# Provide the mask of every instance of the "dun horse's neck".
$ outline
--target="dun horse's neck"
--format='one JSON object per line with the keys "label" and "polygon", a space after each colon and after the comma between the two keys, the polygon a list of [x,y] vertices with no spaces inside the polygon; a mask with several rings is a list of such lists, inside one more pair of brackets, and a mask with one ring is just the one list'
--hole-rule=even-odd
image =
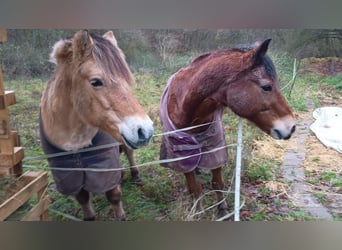
{"label": "dun horse's neck", "polygon": [[76,150],[84,147],[90,145],[92,139],[98,131],[98,129],[88,125],[81,119],[76,110],[73,109],[70,93],[70,81],[65,78],[63,79],[52,79],[49,83],[42,97],[41,112],[41,116],[44,128],[44,132],[50,141],[57,146],[65,150]]}

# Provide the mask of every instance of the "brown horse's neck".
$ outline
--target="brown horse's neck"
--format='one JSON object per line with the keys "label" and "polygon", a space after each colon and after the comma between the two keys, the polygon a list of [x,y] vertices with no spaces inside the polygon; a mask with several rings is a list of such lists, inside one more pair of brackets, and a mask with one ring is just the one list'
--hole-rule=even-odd
{"label": "brown horse's neck", "polygon": [[[229,78],[236,76],[234,74],[228,75],[226,74],[227,70],[222,70],[222,67],[229,67],[226,65],[222,64],[222,59],[220,65],[211,62],[210,65],[205,65],[206,69],[204,70],[199,69],[195,70],[191,66],[177,72],[173,77],[169,92],[168,107],[169,117],[177,128],[180,128],[197,125],[213,121],[214,112],[218,109],[224,107],[224,93],[220,93],[220,89],[223,83],[227,82]],[[202,127],[191,131],[192,132],[200,132],[206,129],[208,127]]]}
{"label": "brown horse's neck", "polygon": [[71,78],[64,76],[57,79],[54,77],[50,80],[46,89],[42,97],[41,108],[41,117],[45,134],[52,143],[65,150],[76,150],[84,147],[90,145],[92,139],[98,131],[98,129],[88,125],[84,122],[82,120],[78,114],[73,108],[70,93]]}

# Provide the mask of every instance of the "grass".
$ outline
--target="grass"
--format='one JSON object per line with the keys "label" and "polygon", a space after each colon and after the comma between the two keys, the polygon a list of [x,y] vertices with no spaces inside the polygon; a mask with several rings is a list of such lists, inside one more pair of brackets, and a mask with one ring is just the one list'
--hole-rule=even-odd
{"label": "grass", "polygon": [[274,175],[272,172],[272,164],[269,162],[259,162],[261,163],[257,163],[253,166],[250,166],[247,171],[247,176],[249,180],[249,181],[253,182],[258,181],[267,181],[271,180]]}
{"label": "grass", "polygon": [[330,76],[324,79],[324,81],[322,81],[322,85],[324,86],[328,86],[333,88],[337,90],[342,90],[342,74],[339,75],[335,77],[332,77]]}
{"label": "grass", "polygon": [[[145,187],[141,189],[130,182],[130,172],[126,170],[123,182],[123,203],[129,221],[171,221],[184,220],[189,211],[190,202],[183,175],[171,171],[156,164],[150,164],[140,168],[140,174]],[[254,198],[246,194],[247,206],[251,214],[244,219],[253,221],[264,220],[312,220],[312,218],[299,209],[287,204],[287,200],[263,184],[279,179],[279,159],[262,159],[254,158],[252,153],[255,148],[255,141],[266,138],[264,134],[258,129],[244,121],[243,136],[244,143],[243,152],[243,185],[249,185],[256,189],[256,194]],[[24,81],[5,81],[6,89],[14,90],[17,98],[17,104],[10,107],[11,123],[12,129],[18,130],[21,137],[22,144],[25,148],[26,157],[35,156],[43,154],[40,145],[38,130],[38,117],[40,98],[46,82],[38,79]],[[162,70],[158,72],[154,71],[135,72],[136,84],[134,88],[134,94],[153,121],[155,126],[155,134],[161,133],[161,128],[159,120],[159,103],[160,97],[168,78],[173,73]],[[48,193],[52,201],[50,208],[50,216],[52,220],[65,220],[82,219],[82,214],[79,206],[73,198],[63,196],[55,190],[53,182],[46,160],[37,160],[33,161],[24,161],[25,170],[46,170],[49,174],[49,186]],[[295,112],[307,112],[306,103],[307,94],[311,96],[319,103],[318,86],[311,83],[317,83],[322,80],[316,75],[300,74],[297,78],[289,102]],[[155,161],[159,159],[159,149],[162,138],[155,136],[149,146],[134,151],[137,164]],[[227,129],[226,138],[228,144],[236,143],[238,118],[230,111],[226,109],[223,118],[224,125]],[[94,206],[100,220],[108,220],[110,213],[109,204],[103,195],[93,195]],[[227,148],[230,156],[228,164],[223,169],[224,180],[226,181],[226,190],[230,188],[235,162],[235,147]],[[211,189],[210,172],[202,171],[201,178],[205,192]],[[333,185],[342,186],[341,177],[327,174],[321,178]],[[292,68],[287,66],[288,70],[280,71],[281,84],[285,85],[292,75],[288,72]],[[216,209],[212,209],[204,214],[200,220],[214,220],[216,213]],[[208,195],[203,201],[204,206],[210,206],[215,200],[215,196]],[[182,57],[173,63],[178,66],[188,61],[188,57]],[[233,198],[231,194],[227,199],[231,210],[233,205]],[[122,154],[121,160],[124,165],[128,165],[127,160]],[[286,69],[281,55],[277,60]],[[286,95],[289,89],[285,88],[282,92]],[[333,82],[332,87],[340,86]]]}
{"label": "grass", "polygon": [[16,178],[13,176],[11,175],[7,175],[9,176],[4,176],[0,178],[0,204],[5,201],[8,195],[8,193],[12,193],[12,191],[16,190]]}
{"label": "grass", "polygon": [[328,204],[328,201],[326,195],[321,193],[314,193],[314,196],[318,199],[321,204],[326,205]]}
{"label": "grass", "polygon": [[321,179],[326,182],[330,185],[334,187],[342,187],[342,177],[336,173],[334,172],[323,172],[321,175]]}

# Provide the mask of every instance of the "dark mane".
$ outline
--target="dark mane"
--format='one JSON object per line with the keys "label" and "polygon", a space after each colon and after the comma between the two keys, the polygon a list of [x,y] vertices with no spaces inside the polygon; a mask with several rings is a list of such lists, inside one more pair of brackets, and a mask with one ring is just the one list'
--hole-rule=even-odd
{"label": "dark mane", "polygon": [[219,50],[205,53],[200,55],[191,61],[191,65],[195,65],[197,64],[206,62],[206,61],[215,56],[218,56],[226,54],[231,52],[235,50],[236,49],[222,49],[224,50]]}
{"label": "dark mane", "polygon": [[202,54],[197,57],[191,61],[191,64],[195,64],[200,62],[209,57],[212,53],[208,52],[209,53]]}
{"label": "dark mane", "polygon": [[[213,52],[205,53],[199,56],[192,60],[191,65],[195,65],[200,63],[204,63],[207,60],[213,56],[218,56],[226,54],[233,52],[245,52],[250,50],[254,48],[256,46],[254,45],[241,45],[236,48],[219,50]],[[268,55],[267,55],[263,57],[262,64],[264,67],[267,74],[274,80],[277,78],[277,75],[275,67],[271,59]]]}
{"label": "dark mane", "polygon": [[124,60],[122,52],[117,48],[109,41],[101,36],[95,34],[91,34],[91,36],[95,42],[95,46],[93,50],[93,55],[97,63],[100,63],[105,72],[108,76],[115,75],[124,78],[127,82],[131,84],[133,80],[132,74],[125,60]]}

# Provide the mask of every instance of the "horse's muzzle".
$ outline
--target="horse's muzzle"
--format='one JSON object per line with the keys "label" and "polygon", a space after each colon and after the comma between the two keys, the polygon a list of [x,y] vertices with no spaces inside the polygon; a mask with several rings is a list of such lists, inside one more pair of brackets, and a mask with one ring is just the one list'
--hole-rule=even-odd
{"label": "horse's muzzle", "polygon": [[286,140],[290,139],[292,135],[295,131],[296,129],[296,125],[293,125],[290,130],[289,132],[285,132],[277,129],[272,129],[271,132],[271,136],[276,139],[281,139]]}
{"label": "horse's muzzle", "polygon": [[150,142],[151,139],[153,134],[153,130],[149,132],[147,132],[141,129],[138,129],[138,140],[136,141],[132,141],[126,138],[126,137],[122,135],[123,138],[126,145],[131,148],[134,149],[136,149],[142,147],[146,145]]}
{"label": "horse's muzzle", "polygon": [[120,125],[120,131],[122,136],[125,143],[129,148],[136,149],[144,146],[148,144],[150,141],[152,137],[154,132],[153,123],[149,117],[147,117],[144,119],[133,117],[128,117],[130,118],[126,118],[124,122]]}

